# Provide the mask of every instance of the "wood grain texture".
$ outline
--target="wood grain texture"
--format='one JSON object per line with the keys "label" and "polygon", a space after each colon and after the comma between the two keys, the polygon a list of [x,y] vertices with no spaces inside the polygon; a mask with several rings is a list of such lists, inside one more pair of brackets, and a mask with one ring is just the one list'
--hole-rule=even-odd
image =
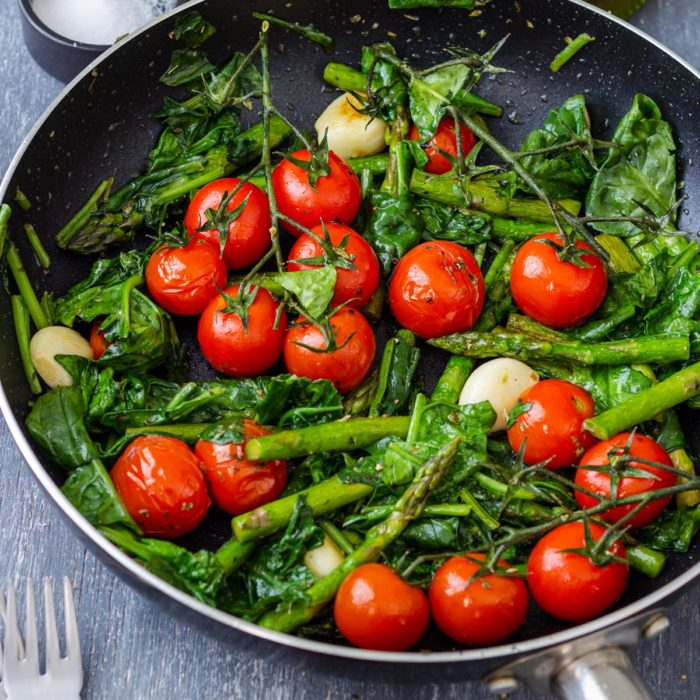
{"label": "wood grain texture", "polygon": [[[91,699],[131,698],[149,700],[173,698],[297,698],[301,700],[322,698],[403,699],[419,700],[491,697],[485,687],[479,683],[408,686],[375,684],[360,667],[355,681],[309,674],[259,658],[243,655],[225,643],[217,642],[162,612],[127,586],[83,548],[36,485],[10,437],[6,425],[0,419],[0,582],[11,576],[70,576],[74,582],[86,673],[83,697]],[[16,0],[0,0],[0,37],[3,49],[0,53],[0,172],[4,172],[17,146],[61,86],[35,65],[23,45]],[[672,628],[655,641],[642,645],[636,654],[637,666],[659,699],[678,700],[700,698],[700,588],[696,587],[671,608]],[[700,43],[697,39],[700,22],[700,4],[693,0],[651,0],[634,22],[696,65],[700,65]],[[511,696],[516,700],[534,697],[524,690]]]}

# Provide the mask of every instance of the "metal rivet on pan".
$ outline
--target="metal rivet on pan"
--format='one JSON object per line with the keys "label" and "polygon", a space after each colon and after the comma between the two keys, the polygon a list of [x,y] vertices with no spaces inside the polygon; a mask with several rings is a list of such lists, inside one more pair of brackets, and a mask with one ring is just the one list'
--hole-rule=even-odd
{"label": "metal rivet on pan", "polygon": [[642,635],[644,639],[650,639],[658,635],[664,631],[669,627],[670,623],[667,617],[660,613],[659,615],[650,620],[644,627],[642,631]]}
{"label": "metal rivet on pan", "polygon": [[516,676],[510,675],[503,676],[498,676],[487,679],[488,687],[491,692],[495,694],[505,694],[514,692],[520,688],[520,681]]}

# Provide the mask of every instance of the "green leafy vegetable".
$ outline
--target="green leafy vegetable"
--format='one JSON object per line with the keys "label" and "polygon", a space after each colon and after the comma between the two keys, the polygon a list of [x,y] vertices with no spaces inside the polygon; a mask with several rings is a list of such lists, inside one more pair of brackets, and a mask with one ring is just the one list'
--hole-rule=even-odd
{"label": "green leafy vegetable", "polygon": [[280,297],[284,295],[285,291],[291,293],[311,317],[320,318],[326,310],[333,296],[336,279],[336,269],[331,264],[320,268],[292,272],[270,273],[256,276],[251,282],[267,289],[274,294]]}

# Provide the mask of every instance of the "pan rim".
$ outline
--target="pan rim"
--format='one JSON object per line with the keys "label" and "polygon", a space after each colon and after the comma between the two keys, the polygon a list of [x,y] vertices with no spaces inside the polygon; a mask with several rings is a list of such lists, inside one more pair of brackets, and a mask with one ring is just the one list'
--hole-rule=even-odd
{"label": "pan rim", "polygon": [[[622,608],[591,621],[551,634],[523,641],[483,648],[441,652],[378,652],[300,638],[293,635],[272,631],[200,602],[148,571],[104,537],[68,500],[46,470],[25,435],[11,407],[3,386],[0,380],[0,411],[19,450],[35,478],[68,520],[121,570],[128,572],[130,578],[187,608],[226,627],[266,641],[303,651],[354,660],[388,663],[411,664],[476,662],[529,653],[569,642],[612,626],[653,607],[680,590],[691,581],[700,576],[700,562],[656,590]],[[155,19],[103,53],[72,80],[49,105],[26,135],[10,162],[0,185],[0,202],[4,198],[10,181],[30,143],[48,118],[78,82],[118,50],[154,26],[174,15],[201,4],[208,0],[191,0]],[[636,34],[671,57],[700,81],[700,71],[659,42],[637,28],[582,0],[564,0],[596,13]]]}

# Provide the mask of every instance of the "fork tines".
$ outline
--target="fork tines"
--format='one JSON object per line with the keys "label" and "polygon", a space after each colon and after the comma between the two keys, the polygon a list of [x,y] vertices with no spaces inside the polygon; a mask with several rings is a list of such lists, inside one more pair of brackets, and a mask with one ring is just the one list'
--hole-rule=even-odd
{"label": "fork tines", "polygon": [[25,700],[44,699],[50,695],[56,700],[77,700],[82,686],[82,669],[79,638],[71,584],[65,576],[63,580],[64,598],[65,642],[66,655],[62,657],[60,646],[52,588],[51,578],[44,578],[45,673],[41,674],[40,663],[38,629],[33,584],[31,580],[26,581],[26,624],[23,644],[17,620],[15,587],[11,581],[8,585],[6,605],[0,592],[0,613],[4,613],[5,622],[4,657],[0,679],[8,700]]}

